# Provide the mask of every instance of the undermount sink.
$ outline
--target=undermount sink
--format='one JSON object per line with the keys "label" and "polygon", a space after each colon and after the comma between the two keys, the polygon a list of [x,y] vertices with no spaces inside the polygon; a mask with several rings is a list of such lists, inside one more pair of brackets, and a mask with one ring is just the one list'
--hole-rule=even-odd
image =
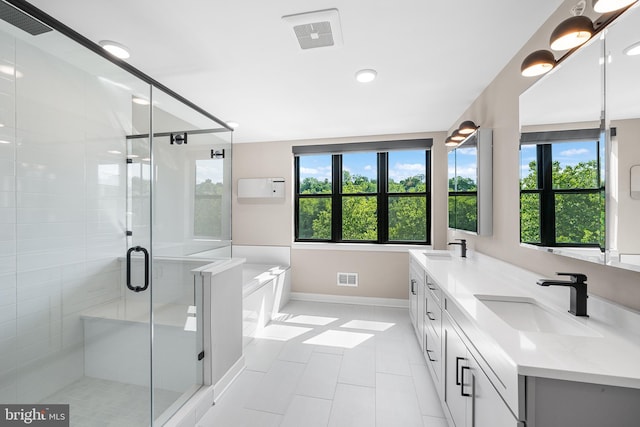
{"label": "undermount sink", "polygon": [[600,336],[599,334],[570,317],[570,313],[565,316],[554,312],[542,306],[532,299],[524,297],[507,297],[480,295],[474,296],[495,314],[503,321],[516,330],[538,332],[562,335],[583,336]]}
{"label": "undermount sink", "polygon": [[429,259],[436,260],[444,260],[451,259],[451,253],[448,251],[427,251],[422,253]]}

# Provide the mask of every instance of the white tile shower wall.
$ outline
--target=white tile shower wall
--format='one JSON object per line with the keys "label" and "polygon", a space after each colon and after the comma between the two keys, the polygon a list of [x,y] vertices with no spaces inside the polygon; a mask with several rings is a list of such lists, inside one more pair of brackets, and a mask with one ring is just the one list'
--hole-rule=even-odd
{"label": "white tile shower wall", "polygon": [[126,250],[125,226],[126,194],[125,167],[126,133],[130,132],[130,93],[114,86],[106,85],[98,78],[21,41],[0,34],[0,62],[16,66],[22,73],[16,81],[4,75],[0,75],[0,120],[5,126],[0,129],[0,139],[11,143],[0,145],[0,312],[0,400],[4,402],[34,402],[84,375],[84,347],[80,311],[120,296],[120,266],[117,260]]}

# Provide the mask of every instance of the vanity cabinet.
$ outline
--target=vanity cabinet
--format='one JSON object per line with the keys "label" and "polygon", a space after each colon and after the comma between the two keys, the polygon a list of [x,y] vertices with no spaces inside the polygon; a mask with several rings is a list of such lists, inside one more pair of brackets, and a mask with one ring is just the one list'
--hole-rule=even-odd
{"label": "vanity cabinet", "polygon": [[[478,253],[469,258],[425,256],[424,251],[411,251],[411,273],[414,281],[415,301],[411,318],[428,368],[450,427],[638,427],[640,418],[640,369],[637,362],[640,358],[640,345],[637,340],[637,327],[640,323],[640,315],[595,297],[590,299],[591,318],[575,320],[566,312],[566,293],[548,297],[548,290],[534,285],[527,288],[526,284],[536,283],[537,275],[504,262]],[[557,317],[557,321],[581,324],[577,333],[567,330],[528,329],[532,324],[509,324],[483,302],[492,298],[497,302],[522,301],[536,305]],[[531,321],[534,316],[522,307],[522,318]],[[519,316],[520,308],[510,307],[511,318]]]}
{"label": "vanity cabinet", "polygon": [[410,316],[418,340],[421,348],[424,348],[423,327],[423,318],[425,302],[424,301],[424,281],[425,273],[423,269],[414,262],[410,262],[409,281],[409,288]]}
{"label": "vanity cabinet", "polygon": [[433,280],[425,273],[424,309],[423,326],[424,341],[423,344],[423,353],[438,393],[442,397],[444,389],[441,382],[443,365],[442,362],[442,310],[440,300],[440,290]]}
{"label": "vanity cabinet", "polygon": [[471,345],[467,346],[461,336],[464,334],[458,332],[450,315],[445,312],[443,322],[443,342],[445,357],[445,376],[444,380],[445,398],[445,403],[455,427],[482,427],[486,426],[517,427],[523,427],[524,423],[517,420],[480,366],[477,360],[480,356]]}

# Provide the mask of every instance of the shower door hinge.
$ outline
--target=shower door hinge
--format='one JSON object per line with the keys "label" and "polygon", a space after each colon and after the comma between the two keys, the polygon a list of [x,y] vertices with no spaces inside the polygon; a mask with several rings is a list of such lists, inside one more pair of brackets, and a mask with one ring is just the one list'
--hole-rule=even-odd
{"label": "shower door hinge", "polygon": [[205,352],[203,351],[201,351],[198,355],[198,361],[199,361],[203,360],[205,356]]}
{"label": "shower door hinge", "polygon": [[224,159],[225,157],[225,151],[224,149],[220,150],[217,150],[211,149],[211,158],[214,159]]}
{"label": "shower door hinge", "polygon": [[133,234],[133,232],[129,230],[126,231],[126,236],[132,236]]}
{"label": "shower door hinge", "polygon": [[133,163],[133,159],[131,158],[127,158],[126,160],[127,164],[131,164]]}

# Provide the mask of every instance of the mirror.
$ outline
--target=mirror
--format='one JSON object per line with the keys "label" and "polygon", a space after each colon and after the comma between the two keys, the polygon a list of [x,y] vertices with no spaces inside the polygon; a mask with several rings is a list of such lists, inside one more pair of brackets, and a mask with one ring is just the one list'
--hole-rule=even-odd
{"label": "mirror", "polygon": [[542,78],[520,96],[520,120],[521,128],[520,151],[520,217],[521,227],[520,240],[522,244],[555,253],[600,263],[604,263],[605,237],[605,191],[603,170],[605,139],[602,124],[602,41],[596,37],[565,60],[554,70]]}
{"label": "mirror", "polygon": [[[610,140],[607,164],[608,195],[607,216],[607,264],[640,272],[640,202],[637,198],[638,193],[640,162],[640,83],[638,79],[640,75],[640,47],[636,47],[634,52],[629,50],[633,46],[640,46],[640,7],[634,7],[628,11],[609,27],[605,36],[606,68],[605,93],[605,112],[606,126]],[[636,54],[630,56],[627,52]]]}
{"label": "mirror", "polygon": [[640,200],[635,198],[640,190],[640,87],[637,77],[640,73],[640,55],[630,56],[624,53],[632,44],[640,42],[640,8],[634,7],[626,12],[597,37],[565,59],[557,68],[537,82],[520,97],[520,116],[521,130],[520,157],[521,243],[526,246],[594,262],[640,271]]}
{"label": "mirror", "polygon": [[448,153],[448,220],[449,228],[486,236],[492,234],[492,129],[479,128]]}

